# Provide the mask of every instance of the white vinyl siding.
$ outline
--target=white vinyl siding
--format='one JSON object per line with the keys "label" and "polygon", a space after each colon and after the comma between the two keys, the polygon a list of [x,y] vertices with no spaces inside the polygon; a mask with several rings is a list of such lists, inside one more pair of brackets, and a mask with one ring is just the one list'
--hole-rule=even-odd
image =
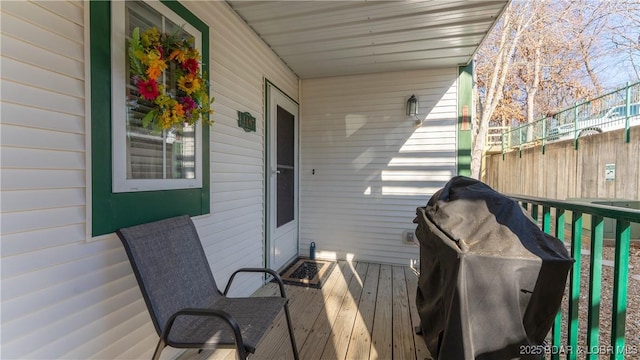
{"label": "white vinyl siding", "polygon": [[[87,158],[91,155],[86,143],[85,104],[88,96],[85,92],[85,7],[90,3],[78,1],[31,2],[2,2],[1,10],[2,32],[1,174],[2,335],[1,358],[85,358],[134,359],[151,357],[157,337],[121,243],[113,234],[86,242]],[[264,263],[264,77],[268,78],[291,96],[297,99],[298,79],[224,2],[182,2],[186,7],[210,26],[210,69],[216,122],[211,129],[211,215],[196,218],[195,223],[219,285],[224,286],[232,271],[241,267],[258,267]],[[237,111],[249,111],[257,120],[257,131],[249,134],[236,125]],[[256,276],[237,278],[235,294],[248,294],[261,285],[261,280]]]}
{"label": "white vinyl siding", "polygon": [[[301,102],[301,225],[300,246],[302,255],[308,254],[309,242],[316,242],[316,253],[321,257],[354,258],[359,260],[408,265],[411,259],[418,259],[418,247],[401,243],[403,232],[416,230],[412,222],[417,207],[425,206],[430,196],[456,174],[457,68],[453,68],[303,80]],[[419,100],[419,117],[424,120],[422,126],[416,128],[414,119],[406,115],[406,102],[413,93]]]}
{"label": "white vinyl siding", "polygon": [[[215,99],[213,119],[215,120],[210,137],[211,163],[211,216],[196,220],[196,224],[219,286],[224,286],[231,272],[241,267],[259,267],[264,265],[264,151],[265,147],[264,128],[264,95],[265,77],[297,99],[298,93],[298,79],[224,2],[182,2],[185,6],[210,26],[210,52],[212,95]],[[236,294],[249,294],[261,284],[257,276],[240,276],[235,279],[233,289]],[[256,132],[246,132],[237,125],[237,111],[251,113],[256,119]]]}

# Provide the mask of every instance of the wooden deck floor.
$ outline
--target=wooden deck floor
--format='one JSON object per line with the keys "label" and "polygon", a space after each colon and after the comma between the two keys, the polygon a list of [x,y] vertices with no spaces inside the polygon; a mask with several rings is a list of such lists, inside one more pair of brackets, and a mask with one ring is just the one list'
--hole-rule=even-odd
{"label": "wooden deck floor", "polygon": [[[301,360],[328,359],[430,359],[429,353],[422,338],[414,334],[413,328],[419,324],[415,303],[417,277],[413,270],[407,267],[357,262],[340,262],[334,269],[320,290],[287,285],[286,289],[290,302],[291,315]],[[258,347],[251,359],[293,359],[285,318],[283,314]],[[235,350],[217,350],[201,352],[190,351],[180,356],[180,360],[235,359]],[[256,292],[258,296],[279,294],[275,284],[267,284]]]}

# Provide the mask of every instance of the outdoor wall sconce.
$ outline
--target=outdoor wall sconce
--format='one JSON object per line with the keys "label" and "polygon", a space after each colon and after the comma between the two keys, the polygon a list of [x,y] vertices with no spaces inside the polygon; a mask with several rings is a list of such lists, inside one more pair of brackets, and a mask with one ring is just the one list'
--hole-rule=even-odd
{"label": "outdoor wall sconce", "polygon": [[418,99],[412,93],[412,96],[407,100],[406,111],[406,115],[410,117],[414,117],[415,119],[415,126],[418,127],[422,125],[422,121],[418,117]]}
{"label": "outdoor wall sconce", "polygon": [[407,100],[406,111],[406,115],[409,116],[416,116],[418,113],[418,101],[414,94]]}

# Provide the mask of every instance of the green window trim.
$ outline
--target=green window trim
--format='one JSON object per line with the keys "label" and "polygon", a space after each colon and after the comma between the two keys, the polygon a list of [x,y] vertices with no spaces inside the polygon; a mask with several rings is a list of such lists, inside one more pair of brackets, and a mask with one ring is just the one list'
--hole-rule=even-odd
{"label": "green window trim", "polygon": [[[92,207],[91,211],[92,223],[92,237],[111,233],[120,228],[184,214],[195,216],[210,213],[209,127],[203,124],[202,129],[202,188],[122,193],[112,193],[111,82],[111,5],[109,1],[91,1],[90,6],[91,110],[91,135]],[[181,4],[176,1],[160,1],[202,33],[202,69],[209,69],[209,27]],[[205,80],[210,80],[206,71]]]}

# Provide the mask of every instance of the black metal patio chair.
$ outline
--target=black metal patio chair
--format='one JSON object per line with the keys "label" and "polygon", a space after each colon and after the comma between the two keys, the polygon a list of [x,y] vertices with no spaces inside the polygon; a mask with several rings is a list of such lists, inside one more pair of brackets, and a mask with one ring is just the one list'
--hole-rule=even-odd
{"label": "black metal patio chair", "polygon": [[[238,359],[246,359],[248,353],[254,353],[258,344],[280,313],[284,309],[294,356],[299,359],[283,283],[277,273],[270,269],[254,268],[242,268],[232,274],[223,293],[218,289],[195,227],[188,215],[168,219],[121,229],[116,232],[123,243],[157,333],[160,337],[152,359],[158,359],[164,347],[209,349],[235,347]],[[240,272],[257,272],[270,274],[278,281],[281,296],[232,298],[227,295],[234,277]]]}

